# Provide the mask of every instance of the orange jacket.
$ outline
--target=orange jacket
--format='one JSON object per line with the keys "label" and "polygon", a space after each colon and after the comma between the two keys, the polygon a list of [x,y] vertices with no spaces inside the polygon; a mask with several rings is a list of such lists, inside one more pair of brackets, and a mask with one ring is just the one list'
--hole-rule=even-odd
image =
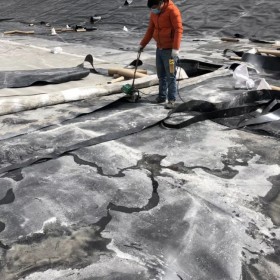
{"label": "orange jacket", "polygon": [[144,37],[140,43],[141,47],[145,47],[153,37],[156,42],[158,48],[169,49],[175,49],[179,50],[183,32],[182,20],[180,11],[171,0],[165,2],[160,14],[156,14],[150,13],[150,19],[148,28]]}

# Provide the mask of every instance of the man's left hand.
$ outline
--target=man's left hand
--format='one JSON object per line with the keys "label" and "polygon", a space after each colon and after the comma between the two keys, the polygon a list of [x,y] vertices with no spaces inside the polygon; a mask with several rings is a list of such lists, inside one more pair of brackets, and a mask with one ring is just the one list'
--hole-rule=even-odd
{"label": "man's left hand", "polygon": [[173,49],[172,50],[171,57],[174,58],[178,57],[179,53],[179,50]]}

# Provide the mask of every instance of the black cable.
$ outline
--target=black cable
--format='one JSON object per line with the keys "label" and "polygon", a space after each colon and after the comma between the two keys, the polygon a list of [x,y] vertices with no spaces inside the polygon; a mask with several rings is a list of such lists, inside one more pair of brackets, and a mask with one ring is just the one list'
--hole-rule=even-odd
{"label": "black cable", "polygon": [[[179,97],[183,103],[187,102],[183,100],[180,94],[179,89],[179,85],[180,79],[178,79],[177,86],[177,92]],[[180,64],[180,60],[178,56],[178,63],[176,63],[176,73],[178,69]],[[182,69],[182,68],[181,66],[179,71],[183,70]],[[180,77],[180,71],[178,76]]]}
{"label": "black cable", "polygon": [[[182,98],[179,92],[179,81],[181,80],[178,80],[177,83],[177,93],[182,102],[185,103],[185,102]],[[176,64],[176,73],[175,78],[176,80],[177,73],[179,66],[180,60],[178,56]],[[172,85],[169,83],[167,85],[167,91],[169,91],[169,87]],[[181,71],[181,66],[180,69],[179,71]]]}

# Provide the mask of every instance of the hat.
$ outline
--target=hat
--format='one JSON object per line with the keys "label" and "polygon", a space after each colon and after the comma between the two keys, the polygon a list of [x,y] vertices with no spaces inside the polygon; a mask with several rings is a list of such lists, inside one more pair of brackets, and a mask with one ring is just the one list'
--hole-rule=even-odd
{"label": "hat", "polygon": [[161,0],[148,0],[147,4],[148,8],[152,9],[150,8],[155,5],[159,5],[161,1],[162,3],[162,0]]}

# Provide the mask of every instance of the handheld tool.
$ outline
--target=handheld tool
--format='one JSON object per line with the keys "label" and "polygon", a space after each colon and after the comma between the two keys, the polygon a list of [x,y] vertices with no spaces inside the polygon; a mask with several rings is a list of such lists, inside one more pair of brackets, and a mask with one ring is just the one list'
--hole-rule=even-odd
{"label": "handheld tool", "polygon": [[139,90],[135,88],[134,83],[135,85],[135,78],[137,70],[137,68],[139,64],[141,54],[141,50],[140,52],[139,50],[135,65],[133,78],[132,85],[128,84],[126,84],[121,88],[122,92],[126,94],[127,96],[127,100],[130,102],[136,102],[141,98],[140,95]]}

